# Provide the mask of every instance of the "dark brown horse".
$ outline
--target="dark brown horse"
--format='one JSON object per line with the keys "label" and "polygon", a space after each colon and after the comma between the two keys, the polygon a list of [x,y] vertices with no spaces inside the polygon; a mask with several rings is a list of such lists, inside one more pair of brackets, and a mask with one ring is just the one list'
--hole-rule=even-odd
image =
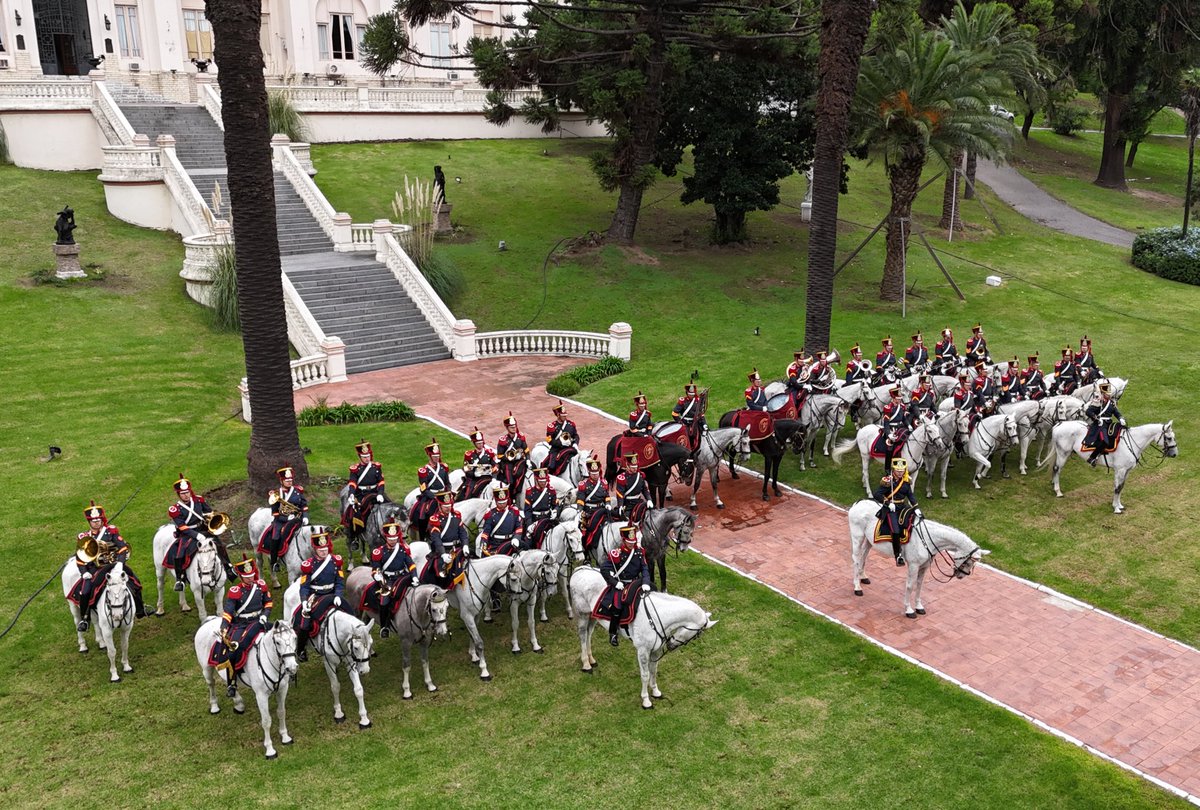
{"label": "dark brown horse", "polygon": [[[650,489],[654,507],[664,508],[671,473],[674,468],[678,478],[688,484],[692,481],[693,469],[691,457],[686,448],[671,442],[658,442],[659,461],[655,464],[640,468]],[[621,469],[616,453],[617,444],[624,434],[618,434],[609,441],[606,452],[605,480],[611,487]]]}
{"label": "dark brown horse", "polygon": [[[772,486],[775,496],[781,497],[782,493],[778,485],[779,470],[789,442],[800,428],[800,421],[791,419],[774,419],[774,432],[765,438],[751,441],[751,449],[764,457],[764,468],[762,500],[769,501],[768,484]],[[722,428],[734,426],[735,410],[722,415],[719,424]],[[731,477],[735,479],[739,477],[734,466],[735,454],[731,452],[727,455]]]}

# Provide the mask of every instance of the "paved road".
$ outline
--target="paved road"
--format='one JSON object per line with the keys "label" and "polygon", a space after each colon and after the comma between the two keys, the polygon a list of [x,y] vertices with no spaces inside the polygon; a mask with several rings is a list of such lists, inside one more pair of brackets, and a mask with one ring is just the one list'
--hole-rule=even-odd
{"label": "paved road", "polygon": [[[1200,803],[1200,791],[1200,652],[1042,587],[981,565],[969,579],[942,584],[927,579],[923,598],[929,614],[914,621],[903,618],[903,573],[878,554],[867,565],[872,581],[863,597],[853,597],[845,511],[793,489],[766,504],[760,499],[761,482],[744,474],[738,482],[722,477],[723,512],[715,510],[707,484],[702,487],[694,548],[877,644],[1003,706],[1049,730]],[[398,398],[408,402],[418,413],[464,434],[478,424],[492,441],[501,429],[500,418],[512,410],[528,436],[538,439],[556,400],[545,393],[544,382],[579,360],[533,357],[488,359],[472,363],[448,361],[356,375],[349,382],[315,387],[296,392],[297,409],[325,398],[331,404]],[[569,413],[579,427],[582,449],[601,448],[624,426],[622,421],[575,404]],[[683,486],[674,485],[675,503],[687,503]],[[844,473],[857,478],[858,462],[852,459]],[[974,498],[974,492],[958,492],[953,497]],[[720,606],[706,605],[719,619]]]}
{"label": "paved road", "polygon": [[979,160],[977,171],[977,180],[989,186],[1003,201],[1028,218],[1061,232],[1125,248],[1132,248],[1134,233],[1117,228],[1087,215],[1051,196],[1010,166],[999,166],[989,161]]}

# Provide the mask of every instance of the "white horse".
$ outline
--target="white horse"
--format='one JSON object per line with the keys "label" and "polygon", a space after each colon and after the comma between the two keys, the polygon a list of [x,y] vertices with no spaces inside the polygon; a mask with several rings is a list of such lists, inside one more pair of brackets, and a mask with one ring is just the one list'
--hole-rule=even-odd
{"label": "white horse", "polygon": [[[977,562],[991,552],[981,548],[960,530],[920,517],[915,518],[910,541],[905,545],[904,556],[906,566],[905,617],[912,619],[927,613],[920,598],[924,579],[938,554],[947,553],[952,570],[944,573],[960,579],[970,575]],[[861,500],[852,505],[848,513],[852,561],[853,591],[856,596],[863,596],[862,585],[871,583],[865,575],[866,560],[872,544],[885,558],[892,559],[891,543],[873,543],[874,529],[880,504],[873,500]]]}
{"label": "white horse", "polygon": [[555,563],[555,585],[541,590],[539,595],[540,621],[545,622],[549,621],[546,609],[546,603],[550,595],[559,592],[563,593],[569,619],[574,616],[567,593],[567,582],[572,562],[580,563],[584,560],[583,539],[580,524],[580,512],[577,506],[570,504],[560,508],[558,515],[558,522],[548,530],[541,546],[553,556]]}
{"label": "white horse", "polygon": [[[122,670],[127,673],[134,672],[128,657],[128,645],[135,615],[133,596],[128,586],[128,575],[122,562],[117,562],[107,574],[101,599],[91,609],[95,615],[94,630],[98,647],[107,652],[110,665],[110,682],[119,682],[121,678],[116,667],[116,649],[113,635],[119,631]],[[64,597],[68,595],[81,576],[71,557],[63,570],[62,581]],[[76,626],[83,617],[76,605],[68,601],[68,606]],[[84,633],[76,630],[81,654],[88,652]]]}
{"label": "white horse", "polygon": [[[79,568],[75,563],[76,556],[72,555],[61,570],[61,581],[64,597],[72,619],[72,628],[77,632],[78,650],[81,654],[86,654],[89,650],[84,632],[77,629],[80,621],[84,618],[78,606],[69,600],[70,593],[80,578]],[[92,622],[97,645],[101,650],[105,650],[106,646],[101,636],[99,626]]]}
{"label": "white horse", "polygon": [[[370,632],[374,624],[374,619],[366,623],[340,609],[333,609],[327,613],[316,636],[312,640],[312,646],[322,657],[333,698],[335,723],[343,723],[346,718],[340,702],[340,682],[337,674],[339,666],[346,668],[359,709],[359,729],[365,729],[371,726],[364,700],[364,693],[361,677],[370,672],[370,661],[373,651],[373,637]],[[291,617],[300,604],[299,582],[293,582],[285,591],[283,603],[283,617]]]}
{"label": "white horse", "polygon": [[[932,452],[936,454],[944,451],[945,447],[941,433],[935,421],[929,418],[920,418],[916,427],[909,434],[897,457],[903,457],[907,462],[913,488],[927,453]],[[869,475],[869,467],[871,460],[871,449],[881,429],[879,425],[874,424],[866,426],[859,430],[855,438],[841,441],[835,447],[832,454],[833,461],[840,464],[841,458],[851,450],[857,448],[861,456],[862,472],[862,483],[869,498],[872,492]]]}
{"label": "white horse", "polygon": [[696,495],[703,479],[703,473],[708,472],[715,503],[718,509],[725,508],[718,491],[719,473],[720,465],[732,447],[738,455],[738,460],[743,462],[749,459],[751,451],[751,445],[748,428],[731,428],[706,429],[700,436],[699,447],[695,454],[695,467],[690,508],[697,509]]}
{"label": "white horse", "polygon": [[[209,594],[213,594],[215,614],[221,611],[225,592],[226,574],[218,554],[215,539],[205,535],[203,540],[199,541],[197,549],[185,571],[188,587],[192,590],[201,624],[208,618],[206,599]],[[164,582],[166,571],[164,564],[169,548],[175,543],[175,528],[173,524],[165,524],[158,529],[153,540],[153,556],[158,590],[156,616],[165,615],[164,604],[165,593]],[[180,612],[191,612],[184,589],[179,594]]]}
{"label": "white horse", "polygon": [[[464,526],[477,523],[484,513],[494,505],[494,498],[491,493],[502,485],[498,480],[494,480],[487,488],[488,496],[462,500],[455,503],[455,509],[462,513]],[[559,501],[574,501],[576,487],[560,476],[549,476],[549,483],[554,490]],[[420,493],[420,488],[414,488],[405,496],[404,507],[410,511],[415,504]],[[520,506],[522,494],[510,492],[510,501]],[[531,473],[526,476],[525,487],[531,487],[533,482]],[[455,477],[452,470],[451,477],[452,484]]]}
{"label": "white horse", "polygon": [[[1165,423],[1151,423],[1124,429],[1116,450],[1100,458],[1096,463],[1114,471],[1114,491],[1112,505],[1115,514],[1121,514],[1124,510],[1120,497],[1128,472],[1139,463],[1144,452],[1150,444],[1160,449],[1164,457],[1175,458],[1178,452],[1172,421]],[[1060,473],[1072,452],[1087,460],[1091,451],[1086,452],[1081,448],[1089,426],[1086,422],[1068,421],[1053,427],[1051,453],[1037,463],[1039,468],[1043,467],[1053,458],[1053,486],[1057,497],[1063,497],[1060,485]]]}
{"label": "white horse", "polygon": [[924,461],[926,476],[926,498],[932,498],[932,489],[934,478],[940,467],[940,494],[943,499],[948,498],[946,487],[947,472],[956,440],[965,446],[969,433],[969,424],[966,412],[952,408],[944,412],[939,412],[935,420],[943,441],[943,446],[941,450],[933,449],[927,450]]}
{"label": "white horse", "polygon": [[[279,621],[257,638],[239,679],[254,691],[264,734],[265,757],[273,760],[278,756],[272,742],[269,699],[272,694],[277,694],[277,713],[281,740],[281,744],[288,745],[294,742],[286,727],[286,699],[290,682],[295,677],[298,665],[296,657],[297,637],[289,622]],[[194,638],[195,653],[208,689],[210,715],[220,712],[215,689],[213,668],[208,665],[209,652],[219,636],[220,620],[216,617],[211,617],[198,628]],[[235,714],[243,714],[246,709],[241,695],[238,691],[233,698]]]}
{"label": "white horse", "polygon": [[1129,380],[1118,377],[1109,377],[1100,379],[1095,382],[1077,388],[1069,395],[1088,403],[1095,395],[1098,390],[1099,383],[1108,382],[1111,386],[1111,391],[1110,396],[1115,401],[1119,400],[1123,394]]}
{"label": "white horse", "polygon": [[[288,581],[293,582],[299,577],[301,562],[314,554],[310,538],[315,531],[328,530],[328,527],[314,524],[300,527],[296,530],[286,553],[278,559],[288,571]],[[260,507],[253,512],[248,520],[249,542],[254,549],[256,562],[264,577],[269,576],[273,587],[281,588],[276,571],[265,569],[263,565],[263,555],[257,551],[259,540],[262,534],[273,521],[270,509],[266,507]]]}
{"label": "white horse", "polygon": [[1027,457],[1028,449],[1034,438],[1040,435],[1046,435],[1057,421],[1054,405],[1044,398],[1040,400],[1028,400],[999,405],[997,412],[1011,414],[1016,419],[1020,453],[1019,458],[1019,470],[1021,475],[1027,475]]}
{"label": "white horse", "polygon": [[804,442],[800,449],[800,470],[806,470],[806,459],[809,466],[815,467],[815,446],[818,433],[822,430],[826,432],[823,448],[823,455],[828,457],[839,433],[844,426],[850,405],[847,401],[837,395],[813,394],[808,397],[800,411],[799,417],[804,435]]}
{"label": "white horse", "polygon": [[[680,596],[656,592],[643,595],[638,611],[632,623],[621,631],[634,643],[641,677],[641,704],[644,710],[654,708],[651,698],[663,697],[657,682],[658,664],[663,655],[692,641],[717,623],[697,603]],[[592,640],[597,622],[592,616],[592,610],[607,585],[597,568],[581,567],[572,574],[570,582],[571,598],[576,615],[577,630],[581,646],[582,672],[591,673],[596,663],[592,649]]]}
{"label": "white horse", "polygon": [[546,590],[555,583],[559,571],[553,553],[543,549],[532,549],[522,551],[514,557],[505,574],[504,584],[510,598],[510,611],[512,623],[512,643],[511,650],[514,655],[522,653],[518,638],[520,608],[524,606],[529,627],[532,652],[542,654],[544,650],[536,636],[535,610],[539,599],[543,599]]}
{"label": "white horse", "polygon": [[[577,448],[578,452],[568,462],[561,477],[567,480],[572,487],[578,487],[579,483],[587,478],[588,474],[586,463],[588,459],[592,457],[594,451]],[[530,449],[529,459],[531,468],[542,467],[550,451],[548,442],[542,441],[537,443]]]}
{"label": "white horse", "polygon": [[1016,418],[1009,414],[998,413],[984,418],[977,423],[968,440],[965,452],[967,456],[976,461],[977,465],[972,480],[975,489],[982,489],[978,479],[987,476],[992,465],[990,458],[997,451],[1007,452],[1008,448],[1019,444],[1019,439]]}

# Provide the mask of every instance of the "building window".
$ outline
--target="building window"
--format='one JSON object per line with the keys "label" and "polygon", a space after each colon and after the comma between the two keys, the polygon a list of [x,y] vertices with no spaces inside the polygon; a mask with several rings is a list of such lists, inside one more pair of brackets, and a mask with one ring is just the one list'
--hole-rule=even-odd
{"label": "building window", "polygon": [[473,24],[473,35],[478,38],[482,39],[493,38],[495,34],[492,23],[493,21],[493,12],[490,10],[478,9],[475,14],[476,20]]}
{"label": "building window", "polygon": [[211,26],[202,9],[182,9],[188,60],[209,60],[213,59],[213,42]]}
{"label": "building window", "polygon": [[331,14],[332,40],[332,58],[336,60],[354,60],[354,41],[352,33],[354,28],[352,15],[338,14]]}
{"label": "building window", "polygon": [[357,43],[360,55],[361,55],[367,28],[368,26],[360,25],[356,27],[356,43]]}
{"label": "building window", "polygon": [[322,60],[328,60],[330,56],[329,51],[329,28],[328,24],[318,24],[317,28],[318,58]]}
{"label": "building window", "polygon": [[141,57],[140,40],[138,30],[137,6],[115,5],[115,13],[120,53],[121,57]]}
{"label": "building window", "polygon": [[448,21],[443,23],[430,23],[431,41],[431,56],[434,67],[443,68],[452,67],[449,58],[451,53],[450,48],[450,41],[451,25]]}

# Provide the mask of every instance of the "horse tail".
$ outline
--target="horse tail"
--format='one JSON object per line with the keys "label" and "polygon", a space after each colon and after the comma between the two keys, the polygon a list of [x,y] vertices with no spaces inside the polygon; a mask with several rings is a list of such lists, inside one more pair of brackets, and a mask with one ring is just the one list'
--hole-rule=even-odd
{"label": "horse tail", "polygon": [[1053,438],[1053,434],[1051,434],[1051,439],[1048,443],[1047,441],[1048,447],[1047,455],[1043,458],[1038,460],[1036,464],[1036,469],[1044,469],[1057,454],[1057,448]]}
{"label": "horse tail", "polygon": [[843,456],[847,454],[850,450],[857,448],[857,438],[840,440],[835,446],[831,456],[835,464],[840,464]]}

